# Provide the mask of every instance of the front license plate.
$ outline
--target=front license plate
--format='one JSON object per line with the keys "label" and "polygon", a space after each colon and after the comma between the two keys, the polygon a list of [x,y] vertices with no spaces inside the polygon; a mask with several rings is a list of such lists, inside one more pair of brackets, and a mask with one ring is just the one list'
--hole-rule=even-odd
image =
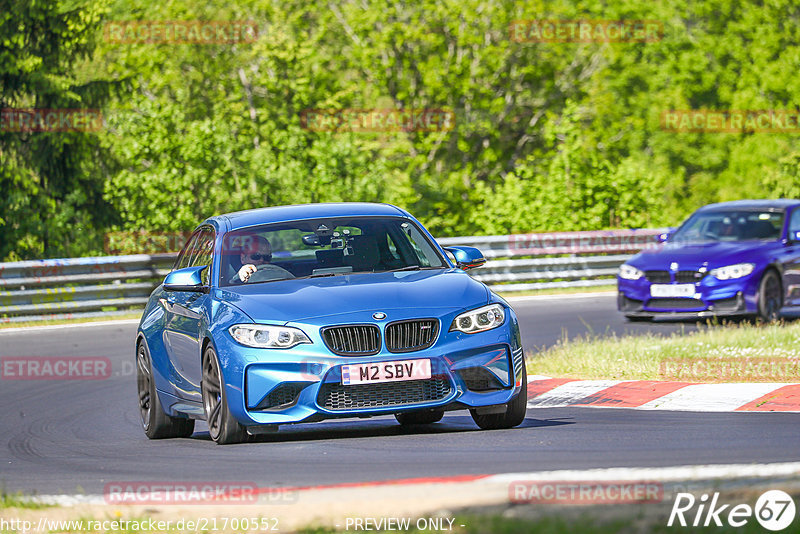
{"label": "front license plate", "polygon": [[653,284],[650,288],[650,293],[652,297],[693,297],[696,291],[696,288],[694,284]]}
{"label": "front license plate", "polygon": [[391,361],[366,364],[348,365],[342,366],[342,385],[399,381],[431,379],[431,363],[429,359],[419,359],[417,360]]}

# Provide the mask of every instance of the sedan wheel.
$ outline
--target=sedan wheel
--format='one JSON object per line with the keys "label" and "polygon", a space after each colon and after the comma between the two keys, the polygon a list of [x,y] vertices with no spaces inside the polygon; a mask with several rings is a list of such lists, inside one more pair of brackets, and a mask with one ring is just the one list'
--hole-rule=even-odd
{"label": "sedan wheel", "polygon": [[248,435],[245,428],[236,421],[229,410],[223,381],[217,357],[213,348],[209,345],[204,354],[203,361],[202,396],[204,408],[211,438],[218,444],[230,444],[248,441]]}
{"label": "sedan wheel", "polygon": [[181,437],[188,437],[192,435],[194,428],[194,419],[171,417],[165,413],[158,397],[152,376],[152,367],[148,351],[144,342],[140,342],[137,348],[137,384],[140,418],[143,429],[148,438],[155,439]]}
{"label": "sedan wheel", "polygon": [[760,319],[769,322],[777,320],[783,304],[781,284],[778,274],[772,270],[768,270],[763,276],[759,285],[758,298],[758,314]]}

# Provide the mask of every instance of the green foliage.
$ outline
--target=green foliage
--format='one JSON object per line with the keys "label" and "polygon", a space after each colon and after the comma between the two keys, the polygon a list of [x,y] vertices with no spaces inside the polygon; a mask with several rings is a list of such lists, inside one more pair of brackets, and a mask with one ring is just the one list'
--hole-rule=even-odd
{"label": "green foliage", "polygon": [[[114,162],[105,154],[96,134],[88,132],[17,132],[0,127],[0,258],[12,259],[84,254],[98,248],[103,229],[115,220],[115,212],[103,196],[104,183]],[[26,0],[4,0],[0,15],[0,109],[11,108],[81,109],[102,108],[115,85],[87,75],[81,69],[90,58],[94,47],[95,31],[105,9],[99,2],[30,2]]]}
{"label": "green foliage", "polygon": [[[800,196],[800,148],[796,135],[768,133],[677,133],[661,129],[660,118],[664,110],[799,109],[800,89],[793,79],[800,56],[800,7],[790,0],[762,2],[730,0],[646,2],[429,0],[408,3],[352,0],[322,4],[308,0],[169,1],[123,0],[35,3],[24,0],[4,0],[10,9],[0,9],[0,99],[2,107],[103,107],[107,126],[98,133],[0,133],[0,260],[99,253],[103,231],[185,231],[212,214],[278,204],[331,201],[383,201],[407,207],[438,236],[674,225],[701,204],[738,198]],[[515,42],[509,30],[513,20],[656,20],[664,25],[663,37],[653,43]],[[106,21],[252,21],[258,25],[258,39],[231,44],[115,43],[102,38]],[[446,109],[455,113],[452,130],[392,132],[312,131],[300,120],[305,110],[375,109]]]}

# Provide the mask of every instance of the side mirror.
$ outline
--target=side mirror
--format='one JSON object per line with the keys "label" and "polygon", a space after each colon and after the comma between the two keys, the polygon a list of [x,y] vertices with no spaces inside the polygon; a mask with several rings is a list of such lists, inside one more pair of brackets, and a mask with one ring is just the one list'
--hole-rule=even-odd
{"label": "side mirror", "polygon": [[486,260],[482,253],[477,248],[465,246],[452,246],[444,248],[444,250],[451,253],[456,258],[456,267],[466,271],[466,270],[479,267],[485,264]]}
{"label": "side mirror", "polygon": [[666,243],[675,231],[675,228],[670,228],[665,232],[657,235],[655,239],[659,243]]}
{"label": "side mirror", "polygon": [[176,270],[168,274],[165,278],[163,284],[164,289],[168,291],[180,291],[203,292],[208,292],[209,286],[203,284],[202,273],[208,266],[196,266],[194,267],[188,267]]}

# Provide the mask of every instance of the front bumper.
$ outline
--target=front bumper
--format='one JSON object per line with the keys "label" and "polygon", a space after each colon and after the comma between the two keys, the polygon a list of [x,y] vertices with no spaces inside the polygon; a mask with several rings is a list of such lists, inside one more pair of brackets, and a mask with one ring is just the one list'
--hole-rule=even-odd
{"label": "front bumper", "polygon": [[[348,357],[336,356],[318,344],[297,346],[288,350],[252,349],[239,345],[227,337],[215,341],[222,365],[229,408],[236,419],[246,427],[318,421],[331,418],[366,417],[433,408],[443,410],[501,405],[510,402],[521,390],[521,376],[524,358],[516,324],[516,318],[508,317],[505,325],[493,330],[476,334],[465,334],[458,332],[443,332],[431,348],[408,353],[389,353],[385,349],[373,356]],[[342,366],[346,365],[430,359],[432,379],[349,385],[342,385]]]}
{"label": "front bumper", "polygon": [[690,297],[651,297],[651,283],[644,278],[633,281],[618,278],[618,294],[617,307],[619,311],[630,317],[663,317],[672,319],[753,315],[757,312],[757,300],[758,278],[754,273],[740,279],[721,281],[709,276],[695,284],[695,294]]}

